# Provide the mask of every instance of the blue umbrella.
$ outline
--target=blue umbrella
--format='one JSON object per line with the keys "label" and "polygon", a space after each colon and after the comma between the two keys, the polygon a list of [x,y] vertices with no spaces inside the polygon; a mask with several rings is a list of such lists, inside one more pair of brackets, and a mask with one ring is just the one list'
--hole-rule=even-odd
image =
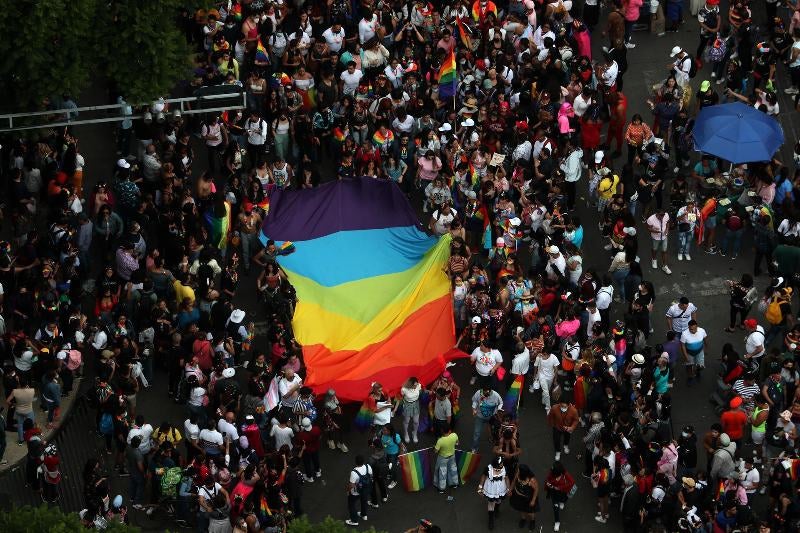
{"label": "blue umbrella", "polygon": [[738,102],[705,107],[698,113],[693,131],[695,149],[721,158],[735,164],[751,162],[769,161],[785,141],[783,131],[776,119],[748,105]]}

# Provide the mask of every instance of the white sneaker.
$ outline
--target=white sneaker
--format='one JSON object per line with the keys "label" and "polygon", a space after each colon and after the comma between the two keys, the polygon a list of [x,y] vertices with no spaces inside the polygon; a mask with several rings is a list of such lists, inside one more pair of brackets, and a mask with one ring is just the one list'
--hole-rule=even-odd
{"label": "white sneaker", "polygon": [[627,42],[629,43],[625,43],[626,48],[628,49],[632,49],[636,47],[636,44],[631,42]]}
{"label": "white sneaker", "polygon": [[604,524],[607,523],[607,518],[606,518],[601,515],[597,515],[599,516],[595,516],[595,520],[600,523]]}
{"label": "white sneaker", "polygon": [[406,435],[404,435],[404,441],[405,443],[409,443],[410,441],[409,437],[406,433]]}
{"label": "white sneaker", "polygon": [[664,272],[669,275],[670,274],[672,273],[671,269],[666,265],[663,265],[662,268],[663,272]]}
{"label": "white sneaker", "polygon": [[363,521],[368,521],[368,516],[364,515],[362,515],[360,516]]}
{"label": "white sneaker", "polygon": [[391,489],[392,489],[397,486],[397,482],[393,480],[393,481],[388,484],[388,488]]}
{"label": "white sneaker", "polygon": [[798,94],[798,89],[794,87],[790,87],[784,90],[784,92],[785,94],[790,95],[794,95]]}
{"label": "white sneaker", "polygon": [[558,532],[560,529],[560,522],[556,522],[555,521],[553,530],[556,532]]}
{"label": "white sneaker", "polygon": [[555,461],[559,461],[561,457],[561,452],[556,452],[555,455]]}
{"label": "white sneaker", "polygon": [[716,81],[716,85],[720,85],[726,82],[727,81],[725,77],[721,78]]}
{"label": "white sneaker", "polygon": [[312,483],[314,482],[314,478],[313,477],[305,476],[304,474],[304,481],[307,483]]}
{"label": "white sneaker", "polygon": [[368,502],[368,505],[371,507],[375,508],[379,508],[379,504],[373,504],[372,502]]}
{"label": "white sneaker", "polygon": [[356,528],[359,524],[359,522],[356,522],[349,519],[345,520],[345,523],[350,526],[356,526]]}
{"label": "white sneaker", "polygon": [[690,255],[689,254],[685,254],[685,257],[686,261],[690,261],[692,260]]}
{"label": "white sneaker", "polygon": [[711,76],[712,80],[714,78],[716,78],[716,73],[712,71]]}
{"label": "white sneaker", "polygon": [[604,250],[609,251],[612,249],[612,245],[610,244],[608,244],[604,246]]}
{"label": "white sneaker", "polygon": [[559,509],[563,510],[565,507],[565,503],[563,502],[558,503]]}
{"label": "white sneaker", "polygon": [[673,169],[673,173],[676,174],[680,171],[680,167],[676,166]]}
{"label": "white sneaker", "polygon": [[683,254],[678,254],[677,259],[678,257],[678,261],[682,261],[684,258]]}
{"label": "white sneaker", "polygon": [[338,447],[343,453],[347,453],[349,450],[347,446],[343,443],[339,443]]}
{"label": "white sneaker", "polygon": [[658,267],[657,259],[656,261],[655,259],[651,261],[651,266],[653,269],[657,269]]}
{"label": "white sneaker", "polygon": [[563,448],[563,452],[566,456],[567,455],[570,453],[569,447],[565,445]]}
{"label": "white sneaker", "polygon": [[418,437],[416,433],[412,435],[412,440],[414,443],[418,443]]}
{"label": "white sneaker", "polygon": [[321,478],[322,476],[322,471],[320,470],[318,470],[315,475],[316,475],[317,478]]}

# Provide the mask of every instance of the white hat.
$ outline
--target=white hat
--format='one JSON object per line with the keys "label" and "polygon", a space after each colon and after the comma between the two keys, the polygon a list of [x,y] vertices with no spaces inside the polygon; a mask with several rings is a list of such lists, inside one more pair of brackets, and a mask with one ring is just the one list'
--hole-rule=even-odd
{"label": "white hat", "polygon": [[237,323],[235,324],[241,323],[245,316],[245,311],[244,311],[240,309],[235,309],[231,314],[229,319],[233,323]]}
{"label": "white hat", "polygon": [[468,118],[467,119],[461,122],[461,126],[464,127],[471,127],[475,125],[474,119]]}
{"label": "white hat", "polygon": [[467,85],[475,82],[475,78],[472,74],[468,74],[462,80],[464,84],[468,84]]}
{"label": "white hat", "polygon": [[67,357],[67,352],[63,350],[62,350],[58,352],[56,356],[58,360],[65,360]]}
{"label": "white hat", "polygon": [[623,233],[624,233],[631,236],[635,236],[636,234],[636,228],[632,227],[624,227],[623,229]]}
{"label": "white hat", "polygon": [[548,249],[547,247],[547,252],[551,254],[556,254],[560,253],[560,251],[558,247],[554,245],[551,245]]}
{"label": "white hat", "polygon": [[596,164],[597,164],[601,163],[604,157],[604,152],[602,151],[596,151],[594,160]]}
{"label": "white hat", "polygon": [[505,244],[505,239],[502,237],[498,237],[496,240],[496,246],[499,247],[504,247],[506,243]]}
{"label": "white hat", "polygon": [[452,126],[448,123],[444,123],[437,129],[442,132],[447,132],[452,130]]}
{"label": "white hat", "polygon": [[616,357],[612,354],[607,354],[604,358],[606,363],[609,365],[613,365],[616,361]]}
{"label": "white hat", "polygon": [[85,340],[85,336],[83,332],[79,331],[76,331],[74,335],[75,337],[76,342],[80,343],[84,341]]}
{"label": "white hat", "polygon": [[481,317],[479,316],[474,316],[471,320],[472,323],[475,324],[480,324],[481,322]]}
{"label": "white hat", "polygon": [[638,365],[644,364],[645,360],[644,356],[639,353],[637,353],[632,356],[632,359],[635,364],[640,364]]}
{"label": "white hat", "polygon": [[519,226],[521,223],[521,219],[517,218],[519,217],[514,217],[509,220],[510,225],[513,226]]}
{"label": "white hat", "polygon": [[468,198],[472,200],[473,200],[477,198],[477,195],[475,191],[471,190],[470,190],[466,192],[467,199]]}
{"label": "white hat", "polygon": [[598,169],[597,173],[601,176],[604,177],[612,173],[611,172],[607,167],[603,167],[599,169]]}
{"label": "white hat", "polygon": [[676,45],[677,46],[674,46],[670,54],[670,57],[674,57],[679,54],[682,50],[682,48],[681,47]]}
{"label": "white hat", "polygon": [[301,425],[302,429],[306,431],[310,431],[312,426],[312,424],[309,418],[308,417],[304,417],[301,421]]}
{"label": "white hat", "polygon": [[117,166],[124,169],[128,169],[130,168],[130,164],[126,159],[122,158],[117,161]]}
{"label": "white hat", "polygon": [[235,373],[235,369],[228,367],[230,368],[225,368],[222,373],[223,378],[230,378],[234,377]]}

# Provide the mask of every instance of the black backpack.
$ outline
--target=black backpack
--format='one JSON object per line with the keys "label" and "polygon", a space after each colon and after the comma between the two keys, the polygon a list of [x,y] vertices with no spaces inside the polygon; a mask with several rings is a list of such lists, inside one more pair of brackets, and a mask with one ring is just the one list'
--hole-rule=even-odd
{"label": "black backpack", "polygon": [[212,267],[207,263],[201,263],[198,268],[197,272],[197,276],[198,284],[205,289],[207,289],[213,286],[214,278],[214,272]]}
{"label": "black backpack", "polygon": [[366,464],[365,470],[365,474],[359,473],[357,469],[353,469],[353,472],[355,472],[359,478],[356,486],[359,492],[362,493],[369,490],[371,486],[372,481],[371,468]]}
{"label": "black backpack", "polygon": [[684,57],[684,62],[687,58],[691,61],[690,65],[690,69],[688,75],[690,79],[694,79],[697,74],[698,69],[697,68],[697,63],[692,55],[688,54],[687,55],[685,59]]}

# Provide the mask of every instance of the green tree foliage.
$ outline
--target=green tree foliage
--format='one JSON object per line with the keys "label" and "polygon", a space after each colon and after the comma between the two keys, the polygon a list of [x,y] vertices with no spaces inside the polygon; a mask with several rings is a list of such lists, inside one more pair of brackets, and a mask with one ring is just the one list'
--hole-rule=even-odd
{"label": "green tree foliage", "polygon": [[190,50],[176,24],[176,15],[190,3],[203,4],[203,0],[192,2],[188,0],[0,0],[0,6],[6,22],[3,53],[0,57],[0,109],[17,112],[40,109],[44,97],[58,97],[66,93],[76,98],[88,85],[106,79],[116,84],[129,102],[146,102],[167,94],[188,72]]}
{"label": "green tree foliage", "polygon": [[[85,533],[86,531],[76,513],[66,514],[56,507],[48,507],[43,505],[37,508],[28,506],[16,508],[9,512],[0,512],[0,530],[4,533],[31,533],[35,532],[60,533]],[[115,523],[110,523],[105,532],[110,533],[139,533],[138,528]]]}
{"label": "green tree foliage", "polygon": [[116,0],[107,10],[103,10],[101,22],[98,26],[97,43],[97,52],[106,74],[116,85],[128,102],[146,102],[167,94],[177,81],[185,76],[189,68],[190,50],[176,25],[176,17],[180,8],[185,4],[185,0],[160,0],[156,2],[139,0]]}
{"label": "green tree foliage", "polygon": [[[329,516],[319,523],[312,523],[304,516],[291,521],[288,526],[288,533],[352,533],[353,529],[340,520],[336,520]],[[371,527],[367,530],[359,530],[364,533],[380,533]]]}
{"label": "green tree foliage", "polygon": [[0,0],[0,7],[6,21],[6,30],[4,34],[4,50],[0,57],[0,107],[19,111],[39,108],[44,96],[59,96],[66,93],[76,95],[87,85],[92,68],[93,58],[93,26],[99,0],[49,0],[45,2],[30,0]]}

